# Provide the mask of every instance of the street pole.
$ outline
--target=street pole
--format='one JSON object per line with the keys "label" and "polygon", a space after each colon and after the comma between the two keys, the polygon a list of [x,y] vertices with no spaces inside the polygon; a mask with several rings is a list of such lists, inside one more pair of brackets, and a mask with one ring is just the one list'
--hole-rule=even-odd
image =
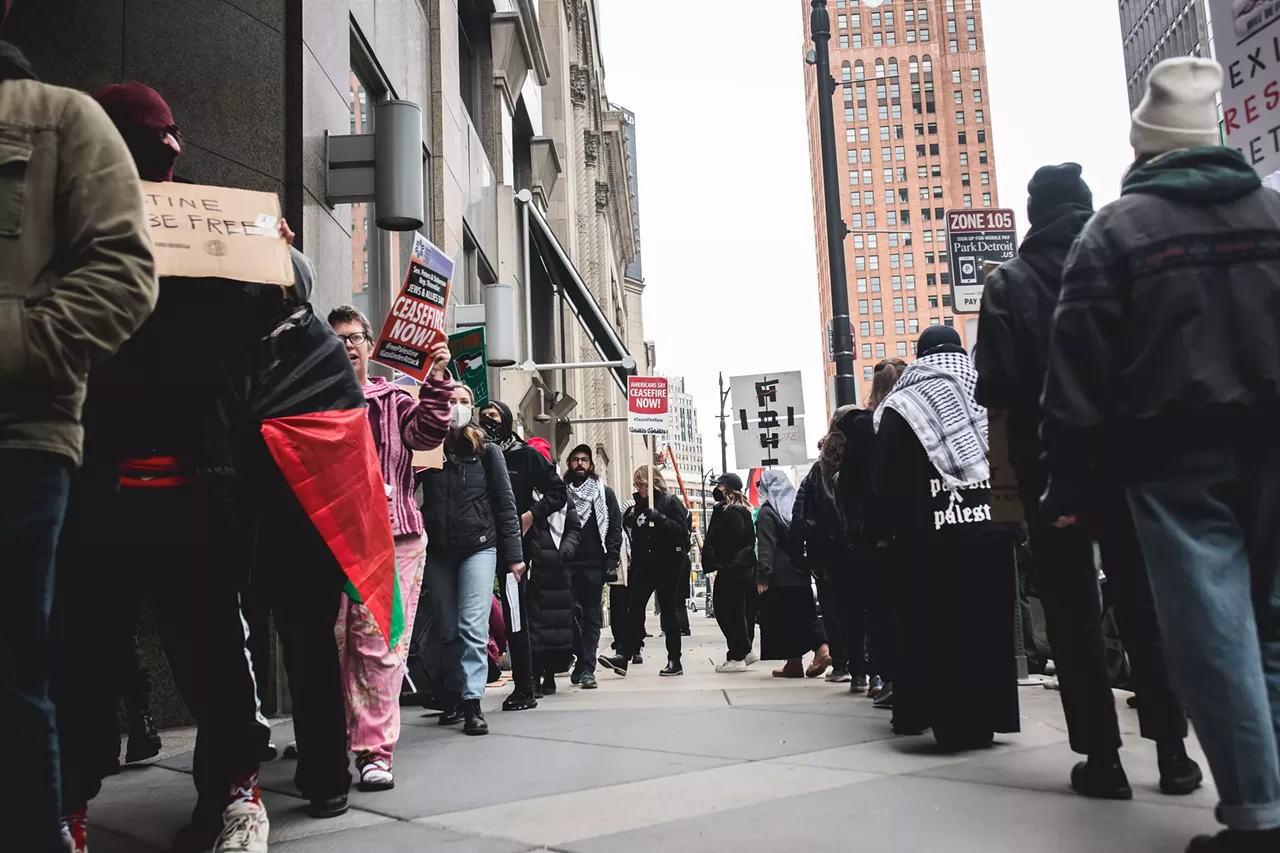
{"label": "street pole", "polygon": [[834,124],[833,101],[836,83],[830,72],[829,45],[831,37],[830,20],[826,0],[812,0],[811,31],[814,47],[817,79],[825,210],[832,313],[830,333],[835,364],[835,398],[837,407],[856,403],[857,398],[854,358],[854,345],[849,307],[844,241],[847,231],[841,212],[839,175]]}
{"label": "street pole", "polygon": [[728,393],[725,389],[724,384],[723,373],[719,373],[719,415],[721,454],[722,460],[721,473],[728,473],[727,459],[726,416],[725,405],[728,397]]}

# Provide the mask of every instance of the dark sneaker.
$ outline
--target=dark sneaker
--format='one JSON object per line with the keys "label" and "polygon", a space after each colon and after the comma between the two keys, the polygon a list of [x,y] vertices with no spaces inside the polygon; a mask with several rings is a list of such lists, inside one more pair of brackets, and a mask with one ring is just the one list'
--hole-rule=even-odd
{"label": "dark sneaker", "polygon": [[318,819],[326,819],[338,817],[347,813],[349,808],[348,797],[345,793],[330,798],[316,799],[311,800],[307,808],[307,812],[310,817]]}
{"label": "dark sneaker", "polygon": [[876,675],[870,677],[867,689],[867,693],[868,697],[873,699],[878,697],[883,691],[885,686],[880,676]]}
{"label": "dark sneaker", "polygon": [[1160,773],[1160,780],[1159,785],[1161,792],[1167,795],[1178,796],[1190,794],[1199,788],[1203,781],[1203,773],[1197,762],[1184,754],[1159,763]]}
{"label": "dark sneaker", "polygon": [[148,712],[144,712],[131,716],[126,752],[125,762],[130,764],[155,757],[160,753],[162,744],[153,719]]}
{"label": "dark sneaker", "polygon": [[1280,828],[1261,831],[1224,831],[1215,836],[1199,836],[1193,839],[1186,849],[1188,853],[1265,853],[1280,849]]}
{"label": "dark sneaker", "polygon": [[464,717],[462,706],[460,701],[448,703],[448,706],[440,712],[438,719],[438,725],[443,726],[448,726],[457,724],[463,721]]}
{"label": "dark sneaker", "polygon": [[583,674],[582,670],[576,667],[572,671],[570,678],[571,685],[580,685]]}
{"label": "dark sneaker", "polygon": [[1118,759],[1091,759],[1078,763],[1071,772],[1071,786],[1073,790],[1087,797],[1098,799],[1123,800],[1132,800],[1133,792],[1123,768]]}
{"label": "dark sneaker", "polygon": [[582,689],[593,690],[598,688],[598,684],[594,675],[590,673],[583,673],[578,684]]}
{"label": "dark sneaker", "polygon": [[535,680],[533,687],[533,691],[532,695],[535,700],[544,698],[544,695],[541,682]]}
{"label": "dark sneaker", "polygon": [[514,690],[504,701],[502,707],[502,711],[519,711],[535,709],[537,705],[536,697],[519,690]]}
{"label": "dark sneaker", "polygon": [[643,664],[643,658],[641,654],[638,653],[632,657],[631,663],[635,665],[639,665]]}
{"label": "dark sneaker", "polygon": [[683,670],[680,661],[676,660],[668,661],[667,666],[659,672],[659,675],[665,677],[671,677],[683,675]]}
{"label": "dark sneaker", "polygon": [[869,680],[867,675],[858,675],[852,679],[851,683],[850,692],[856,694],[863,694],[868,692],[869,688]]}
{"label": "dark sneaker", "polygon": [[626,676],[628,669],[629,662],[627,658],[622,656],[607,656],[601,655],[598,660],[598,664],[612,671],[621,676]]}
{"label": "dark sneaker", "polygon": [[893,684],[890,682],[884,684],[880,693],[872,703],[873,707],[879,709],[893,709],[894,705],[893,692]]}
{"label": "dark sneaker", "polygon": [[557,691],[557,687],[554,674],[547,673],[541,685],[541,689],[544,696],[554,695]]}
{"label": "dark sneaker", "polygon": [[463,732],[467,735],[476,736],[489,734],[489,729],[483,713],[479,699],[470,699],[463,702],[464,722]]}

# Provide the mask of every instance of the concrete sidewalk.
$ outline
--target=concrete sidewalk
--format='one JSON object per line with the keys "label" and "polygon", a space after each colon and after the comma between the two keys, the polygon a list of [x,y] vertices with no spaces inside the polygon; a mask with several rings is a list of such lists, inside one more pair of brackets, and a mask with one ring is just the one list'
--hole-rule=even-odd
{"label": "concrete sidewalk", "polygon": [[[1154,746],[1136,738],[1137,713],[1119,706],[1128,745],[1123,757],[1136,793],[1133,803],[1095,802],[1071,794],[1066,781],[1076,757],[1068,750],[1058,694],[1038,687],[1022,689],[1023,733],[999,737],[992,750],[956,756],[938,754],[930,737],[894,738],[887,713],[874,710],[866,698],[848,695],[848,685],[774,679],[764,662],[741,674],[715,674],[712,664],[723,659],[723,643],[712,620],[693,614],[694,637],[685,639],[684,677],[660,680],[662,641],[650,639],[645,662],[624,679],[600,672],[600,690],[583,692],[562,678],[560,692],[531,712],[503,713],[497,709],[510,687],[493,691],[485,701],[492,735],[473,739],[408,708],[396,762],[397,788],[379,794],[352,793],[352,810],[342,818],[320,822],[306,817],[291,781],[293,763],[280,760],[264,766],[262,782],[272,824],[273,853],[447,850],[465,853],[568,851],[575,853],[692,853],[803,850],[807,853],[843,853],[864,843],[880,853],[1132,853],[1181,853],[1192,834],[1215,831],[1212,786],[1180,800],[1159,794]],[[194,804],[189,751],[111,777],[90,810],[92,853],[139,853],[164,850]],[[288,722],[275,732],[280,745],[291,738]],[[167,746],[189,747],[175,731]]]}

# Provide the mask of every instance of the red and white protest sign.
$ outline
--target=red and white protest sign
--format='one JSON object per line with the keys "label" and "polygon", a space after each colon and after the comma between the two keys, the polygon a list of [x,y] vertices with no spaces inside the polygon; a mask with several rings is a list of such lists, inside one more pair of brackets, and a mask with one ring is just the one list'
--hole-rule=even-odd
{"label": "red and white protest sign", "polygon": [[1268,175],[1280,169],[1280,82],[1280,26],[1280,0],[1210,0],[1209,4],[1214,38],[1214,55],[1224,70],[1221,125],[1227,145],[1240,151],[1259,174]]}
{"label": "red and white protest sign", "polygon": [[446,341],[445,315],[454,263],[435,246],[420,235],[415,235],[414,253],[402,288],[382,329],[372,359],[422,381],[431,367],[427,352],[437,342]]}
{"label": "red and white protest sign", "polygon": [[654,435],[664,434],[668,431],[669,389],[668,379],[664,377],[640,376],[628,376],[628,430],[631,434]]}

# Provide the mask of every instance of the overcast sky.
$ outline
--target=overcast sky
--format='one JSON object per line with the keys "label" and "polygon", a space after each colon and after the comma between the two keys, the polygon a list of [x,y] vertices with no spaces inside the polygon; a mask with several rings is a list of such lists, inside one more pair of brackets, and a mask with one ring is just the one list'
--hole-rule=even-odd
{"label": "overcast sky", "polygon": [[[820,326],[804,91],[804,0],[741,0],[733,4],[680,0],[598,0],[608,97],[637,113],[646,338],[656,342],[660,371],[685,377],[699,410],[707,468],[719,471],[716,372],[729,375],[798,370],[805,375],[808,444],[814,448],[825,427],[824,341]],[[982,0],[989,71],[989,119],[992,123],[1001,205],[1019,210],[1020,234],[1025,233],[1025,184],[1039,165],[1073,160],[1082,164],[1098,205],[1117,198],[1121,176],[1129,161],[1127,100],[1116,0]]]}

